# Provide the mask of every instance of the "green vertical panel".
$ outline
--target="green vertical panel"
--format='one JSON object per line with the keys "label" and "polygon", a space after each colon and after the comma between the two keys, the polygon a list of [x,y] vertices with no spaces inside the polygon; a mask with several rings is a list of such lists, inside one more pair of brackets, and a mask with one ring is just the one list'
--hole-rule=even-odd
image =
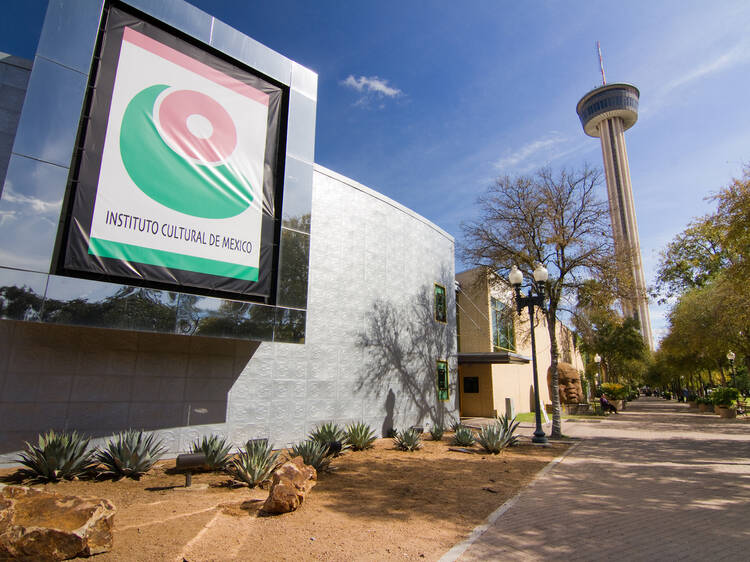
{"label": "green vertical panel", "polygon": [[436,377],[438,400],[443,401],[449,400],[449,375],[448,366],[446,361],[437,361]]}
{"label": "green vertical panel", "polygon": [[447,323],[447,313],[446,290],[443,286],[436,284],[434,286],[434,292],[435,320],[439,322]]}

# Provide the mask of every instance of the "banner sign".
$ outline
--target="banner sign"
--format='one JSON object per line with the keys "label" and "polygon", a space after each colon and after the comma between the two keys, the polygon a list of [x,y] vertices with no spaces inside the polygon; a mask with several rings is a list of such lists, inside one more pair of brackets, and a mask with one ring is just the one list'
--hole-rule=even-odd
{"label": "banner sign", "polygon": [[64,263],[65,269],[265,297],[271,293],[274,259],[276,191],[281,189],[279,167],[280,111],[283,89],[135,17],[114,8],[109,11],[76,188],[70,216]]}

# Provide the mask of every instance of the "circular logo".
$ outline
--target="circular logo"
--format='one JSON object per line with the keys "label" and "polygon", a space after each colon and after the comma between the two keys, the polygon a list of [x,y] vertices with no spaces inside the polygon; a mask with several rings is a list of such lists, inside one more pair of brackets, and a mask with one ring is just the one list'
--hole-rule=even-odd
{"label": "circular logo", "polygon": [[171,88],[165,85],[156,85],[147,88],[135,95],[128,105],[123,116],[120,134],[120,150],[123,163],[129,176],[139,189],[152,199],[174,210],[197,217],[221,219],[235,216],[247,209],[253,199],[253,188],[231,159],[238,149],[238,132],[231,115],[218,101],[202,92]]}

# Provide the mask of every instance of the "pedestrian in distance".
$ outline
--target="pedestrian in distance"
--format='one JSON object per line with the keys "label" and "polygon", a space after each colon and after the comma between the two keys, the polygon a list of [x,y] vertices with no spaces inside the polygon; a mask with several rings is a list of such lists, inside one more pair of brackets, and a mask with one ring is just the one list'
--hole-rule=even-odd
{"label": "pedestrian in distance", "polygon": [[610,412],[616,414],[618,414],[616,407],[607,399],[606,394],[602,394],[600,398],[600,402],[603,412]]}

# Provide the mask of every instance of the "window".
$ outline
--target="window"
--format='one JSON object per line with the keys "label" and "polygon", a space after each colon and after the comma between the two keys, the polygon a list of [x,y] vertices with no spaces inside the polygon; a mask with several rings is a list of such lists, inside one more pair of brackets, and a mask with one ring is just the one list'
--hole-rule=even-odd
{"label": "window", "polygon": [[435,320],[439,322],[446,323],[447,321],[447,313],[446,290],[443,286],[436,284],[434,286],[434,308]]}
{"label": "window", "polygon": [[502,350],[511,351],[515,351],[514,317],[513,310],[498,299],[491,298],[491,329],[493,345],[493,351],[498,351]]}
{"label": "window", "polygon": [[449,401],[449,376],[448,365],[446,361],[439,361],[437,363],[436,377],[438,400],[443,401]]}
{"label": "window", "polygon": [[463,393],[479,393],[479,377],[463,377]]}

